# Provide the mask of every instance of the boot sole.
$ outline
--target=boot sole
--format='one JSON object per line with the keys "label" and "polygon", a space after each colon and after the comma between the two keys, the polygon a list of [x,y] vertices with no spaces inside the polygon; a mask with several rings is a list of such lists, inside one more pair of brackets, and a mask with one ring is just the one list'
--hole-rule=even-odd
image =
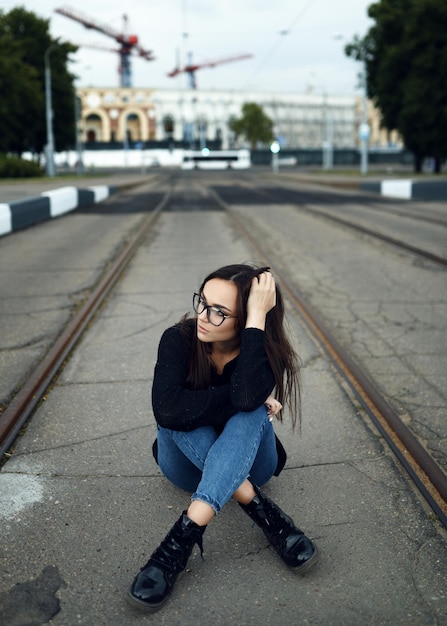
{"label": "boot sole", "polygon": [[292,567],[288,566],[290,570],[294,572],[294,573],[305,574],[312,566],[316,564],[319,559],[319,553],[318,548],[314,545],[315,550],[313,555],[303,564],[297,567]]}
{"label": "boot sole", "polygon": [[170,593],[164,600],[157,604],[149,604],[135,597],[132,593],[132,585],[128,588],[126,596],[126,600],[135,608],[147,613],[154,613],[158,611],[164,607],[170,599],[175,591],[175,587],[178,582],[182,577],[185,571],[186,570],[182,570],[178,575],[176,579],[175,583]]}
{"label": "boot sole", "polygon": [[158,604],[148,604],[141,600],[135,597],[131,592],[131,588],[129,588],[127,592],[126,599],[134,608],[138,608],[141,611],[148,613],[154,613],[161,609],[168,601],[171,596],[171,594],[164,600]]}

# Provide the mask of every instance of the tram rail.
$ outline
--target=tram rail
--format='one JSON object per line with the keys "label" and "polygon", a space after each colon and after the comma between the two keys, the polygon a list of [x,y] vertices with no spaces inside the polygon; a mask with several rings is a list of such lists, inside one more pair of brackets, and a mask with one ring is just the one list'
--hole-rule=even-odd
{"label": "tram rail", "polygon": [[[209,190],[208,194],[216,205],[227,212],[234,226],[256,252],[257,257],[264,260],[278,278],[296,313],[304,322],[309,331],[316,339],[330,359],[383,437],[443,526],[447,528],[447,480],[443,470],[392,408],[374,383],[339,342],[330,328],[285,275],[277,270],[274,261],[258,243],[228,204],[213,190]],[[114,261],[39,365],[7,407],[0,419],[0,456],[7,455],[19,433],[49,389],[59,370],[74,348],[87,326],[117,282],[162,211],[169,210],[172,199],[173,184],[170,180],[170,188],[156,207],[146,218],[125,248]]]}
{"label": "tram rail", "polygon": [[154,209],[146,218],[127,245],[112,263],[95,287],[42,360],[0,416],[0,458],[6,455],[20,431],[26,423],[54,380],[60,368],[71,352],[87,326],[124,271],[137,250],[142,240],[171,197],[171,191],[168,191]]}
{"label": "tram rail", "polygon": [[275,262],[265,251],[265,246],[261,247],[237,215],[215,193],[215,198],[229,211],[236,226],[255,250],[258,258],[270,266],[280,282],[294,309],[347,383],[362,406],[422,495],[443,524],[447,529],[447,478],[443,470],[399,416],[391,407],[384,396],[371,379],[337,339],[334,333],[288,278],[275,267]]}
{"label": "tram rail", "polygon": [[[447,258],[407,242],[401,238],[397,238],[373,229],[354,221],[316,207],[304,202],[297,202],[290,198],[291,189],[279,191],[275,187],[275,193],[265,188],[258,188],[245,181],[239,181],[244,187],[248,188],[253,195],[267,199],[273,204],[278,203],[278,193],[287,194],[287,201],[295,206],[299,211],[328,220],[363,234],[367,236],[381,241],[424,260],[430,261],[444,268],[447,268]],[[420,216],[415,216],[414,214],[406,215],[401,211],[392,211],[396,216],[405,217],[410,219],[423,221],[438,226],[446,228],[447,222],[429,217],[424,219]]]}

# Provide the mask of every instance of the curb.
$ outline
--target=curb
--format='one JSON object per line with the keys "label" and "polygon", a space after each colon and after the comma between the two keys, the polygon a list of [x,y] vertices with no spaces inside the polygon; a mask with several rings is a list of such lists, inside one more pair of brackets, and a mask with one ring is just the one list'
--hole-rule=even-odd
{"label": "curb", "polygon": [[435,181],[414,181],[410,179],[391,179],[378,182],[368,182],[360,183],[360,190],[369,192],[378,193],[383,196],[403,199],[431,201],[442,201],[447,200],[447,180]]}
{"label": "curb", "polygon": [[0,236],[8,234],[40,222],[60,216],[77,208],[101,202],[119,190],[119,186],[110,186],[98,185],[83,189],[70,186],[44,192],[37,196],[6,204],[0,204]]}

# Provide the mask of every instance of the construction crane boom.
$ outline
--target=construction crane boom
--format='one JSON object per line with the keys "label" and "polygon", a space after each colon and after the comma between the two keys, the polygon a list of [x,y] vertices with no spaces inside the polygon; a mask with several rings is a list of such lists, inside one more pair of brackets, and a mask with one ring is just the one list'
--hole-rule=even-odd
{"label": "construction crane boom", "polygon": [[218,65],[251,58],[254,56],[251,54],[241,54],[239,55],[233,56],[205,62],[197,64],[192,64],[190,55],[190,63],[182,68],[178,67],[167,74],[168,77],[174,77],[182,73],[186,73],[189,75],[191,88],[195,89],[197,86],[195,76],[195,72],[200,69],[205,68],[214,67]]}
{"label": "construction crane boom", "polygon": [[101,23],[78,11],[67,6],[55,8],[55,12],[78,22],[88,29],[94,30],[114,39],[120,46],[118,52],[120,56],[120,64],[119,71],[121,87],[130,87],[132,82],[132,77],[130,60],[130,56],[134,53],[148,61],[154,60],[153,53],[141,47],[138,43],[138,39],[137,35],[130,35],[126,33],[127,23],[127,17],[123,15],[124,23],[124,29],[121,33],[113,29],[106,24]]}

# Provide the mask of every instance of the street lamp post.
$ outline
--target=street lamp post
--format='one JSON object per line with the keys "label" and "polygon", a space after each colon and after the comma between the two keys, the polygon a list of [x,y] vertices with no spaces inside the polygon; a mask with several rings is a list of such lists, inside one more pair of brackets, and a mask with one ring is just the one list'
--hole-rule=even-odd
{"label": "street lamp post", "polygon": [[279,170],[279,159],[280,145],[278,141],[274,140],[271,144],[270,146],[270,150],[272,154],[272,168],[274,172],[278,172]]}
{"label": "street lamp post", "polygon": [[324,125],[323,148],[323,169],[327,170],[331,170],[333,167],[333,149],[334,127],[334,119],[332,113],[331,113],[327,104],[327,96],[325,92],[324,97]]}
{"label": "street lamp post", "polygon": [[128,113],[126,110],[124,113],[124,117],[123,121],[124,125],[123,149],[124,159],[124,166],[127,167],[128,165],[128,159],[129,143],[128,128],[127,124],[128,118]]}
{"label": "street lamp post", "polygon": [[51,71],[49,57],[52,50],[57,44],[53,43],[45,52],[44,56],[45,76],[45,91],[46,113],[46,125],[47,135],[46,156],[46,175],[50,177],[55,177],[54,150],[53,119],[52,101],[51,92]]}
{"label": "street lamp post", "polygon": [[[362,113],[361,122],[359,126],[359,137],[361,149],[361,174],[368,174],[368,153],[370,132],[370,128],[368,122],[367,109],[368,105],[367,92],[367,80],[366,61],[366,57],[362,56],[361,60],[363,65],[362,70]],[[334,35],[334,38],[338,40],[342,40],[346,39],[339,33]]]}
{"label": "street lamp post", "polygon": [[78,175],[81,175],[83,172],[82,150],[82,146],[80,134],[80,127],[79,127],[81,116],[81,101],[79,97],[75,95],[74,105],[75,113],[75,142],[77,158],[76,163],[76,170]]}
{"label": "street lamp post", "polygon": [[368,174],[368,149],[370,132],[370,128],[368,123],[367,108],[368,103],[367,100],[366,66],[365,60],[363,63],[362,86],[362,117],[359,132],[359,137],[361,144],[361,174]]}

